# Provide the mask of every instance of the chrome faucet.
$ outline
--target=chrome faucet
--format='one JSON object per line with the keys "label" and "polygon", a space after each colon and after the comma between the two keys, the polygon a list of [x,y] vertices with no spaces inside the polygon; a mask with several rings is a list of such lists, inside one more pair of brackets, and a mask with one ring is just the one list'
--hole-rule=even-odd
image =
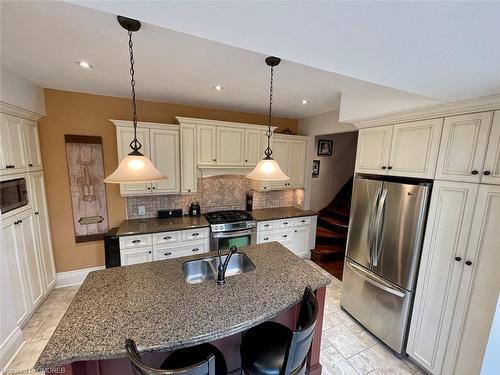
{"label": "chrome faucet", "polygon": [[222,260],[221,256],[222,250],[218,248],[218,255],[219,261],[217,279],[217,285],[221,285],[225,284],[225,275],[228,264],[232,255],[237,252],[237,247],[235,246],[231,246],[230,250],[227,256],[226,257],[224,262],[222,262]]}

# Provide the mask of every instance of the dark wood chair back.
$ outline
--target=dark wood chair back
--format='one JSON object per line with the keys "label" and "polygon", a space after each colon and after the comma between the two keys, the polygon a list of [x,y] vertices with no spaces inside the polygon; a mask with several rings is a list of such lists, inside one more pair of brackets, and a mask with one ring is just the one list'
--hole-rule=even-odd
{"label": "dark wood chair back", "polygon": [[140,375],[215,375],[215,356],[212,354],[207,357],[207,359],[191,366],[178,369],[164,369],[151,367],[143,362],[137,350],[135,342],[128,338],[125,343],[126,352],[136,373]]}
{"label": "dark wood chair back", "polygon": [[305,372],[305,366],[306,358],[308,354],[314,334],[319,311],[319,306],[315,295],[309,287],[306,287],[303,297],[295,330],[293,331],[293,335],[288,348],[281,373],[285,375],[294,374],[301,374]]}

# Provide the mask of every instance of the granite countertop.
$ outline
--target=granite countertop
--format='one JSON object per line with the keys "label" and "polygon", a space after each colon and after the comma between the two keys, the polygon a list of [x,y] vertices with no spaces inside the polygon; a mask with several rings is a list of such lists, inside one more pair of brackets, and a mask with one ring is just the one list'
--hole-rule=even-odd
{"label": "granite countertop", "polygon": [[124,220],[120,225],[116,235],[122,236],[142,234],[162,232],[205,227],[209,227],[209,224],[203,216],[197,217],[183,216],[181,217],[160,219],[156,218]]}
{"label": "granite countertop", "polygon": [[311,210],[304,210],[294,207],[283,207],[279,208],[256,209],[249,212],[255,220],[259,221],[276,220],[296,217],[307,216],[313,216],[318,215],[318,212]]}
{"label": "granite countertop", "polygon": [[51,368],[76,361],[106,359],[126,357],[124,343],[126,338],[134,339],[141,353],[175,349],[207,342],[238,333],[269,319],[300,301],[306,286],[316,289],[327,285],[331,281],[304,261],[276,242],[240,248],[256,265],[256,270],[226,278],[226,285],[217,286],[215,279],[197,284],[189,284],[183,279],[182,265],[185,261],[204,257],[200,255],[114,268],[92,272],[88,275],[35,365],[36,369]]}

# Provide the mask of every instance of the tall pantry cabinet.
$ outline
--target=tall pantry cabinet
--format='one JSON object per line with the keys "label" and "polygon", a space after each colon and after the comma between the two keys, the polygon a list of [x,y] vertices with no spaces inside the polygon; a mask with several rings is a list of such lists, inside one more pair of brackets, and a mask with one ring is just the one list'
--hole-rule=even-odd
{"label": "tall pantry cabinet", "polygon": [[500,160],[500,111],[445,117],[427,225],[424,241],[407,348],[409,356],[432,374],[479,374],[500,290],[500,188],[498,179]]}
{"label": "tall pantry cabinet", "polygon": [[[28,204],[1,214],[2,245],[1,249],[2,271],[0,275],[2,298],[1,303],[2,327],[0,341],[0,348],[7,347],[9,341],[23,326],[55,285],[56,277],[42,163],[38,133],[38,126],[33,114],[1,103],[0,120],[0,181],[24,179],[27,187]],[[14,294],[6,293],[2,288],[12,288]],[[3,273],[5,265],[7,271]]]}

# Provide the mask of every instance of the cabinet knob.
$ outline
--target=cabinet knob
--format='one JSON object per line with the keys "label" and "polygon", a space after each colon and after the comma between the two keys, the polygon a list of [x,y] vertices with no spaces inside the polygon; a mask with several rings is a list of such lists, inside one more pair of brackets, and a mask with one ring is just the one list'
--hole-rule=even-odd
{"label": "cabinet knob", "polygon": [[487,176],[491,174],[491,172],[489,171],[484,171],[483,174]]}
{"label": "cabinet knob", "polygon": [[386,168],[390,170],[394,168],[392,166],[388,166],[388,167]]}
{"label": "cabinet knob", "polygon": [[468,260],[464,263],[468,266],[471,266],[472,265],[472,261]]}
{"label": "cabinet knob", "polygon": [[384,170],[388,168],[386,166],[382,166],[381,169],[385,169]]}
{"label": "cabinet knob", "polygon": [[213,159],[214,162],[216,162],[216,159]]}
{"label": "cabinet knob", "polygon": [[151,188],[154,190],[157,188],[154,186]]}
{"label": "cabinet knob", "polygon": [[477,175],[479,172],[476,170],[472,170],[471,173],[473,175]]}
{"label": "cabinet knob", "polygon": [[245,162],[248,162],[247,158],[246,160],[245,158]]}
{"label": "cabinet knob", "polygon": [[151,190],[151,187],[147,187],[148,190]]}
{"label": "cabinet knob", "polygon": [[163,254],[165,255],[163,256],[169,256],[173,253],[169,252],[167,252]]}
{"label": "cabinet knob", "polygon": [[151,254],[152,252],[153,251],[148,251],[148,254]]}
{"label": "cabinet knob", "polygon": [[460,261],[463,259],[461,257],[457,256],[455,258],[456,261]]}
{"label": "cabinet knob", "polygon": [[186,190],[189,192],[191,192],[191,189]]}

